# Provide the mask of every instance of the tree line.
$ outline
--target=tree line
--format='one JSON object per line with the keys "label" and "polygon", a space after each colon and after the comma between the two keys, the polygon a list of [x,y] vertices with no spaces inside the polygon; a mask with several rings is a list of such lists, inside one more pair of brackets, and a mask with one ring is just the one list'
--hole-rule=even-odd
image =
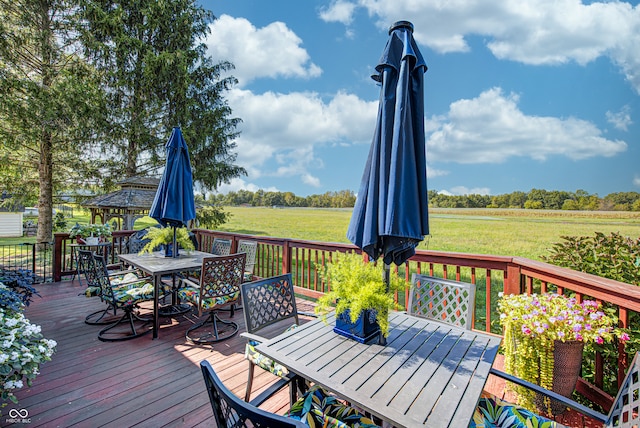
{"label": "tree line", "polygon": [[246,174],[245,169],[236,165],[235,140],[241,118],[234,118],[224,96],[238,81],[227,73],[234,68],[228,61],[210,59],[204,42],[215,16],[194,0],[141,0],[134,2],[118,0],[66,0],[28,1],[0,0],[0,191],[10,195],[13,203],[39,206],[37,241],[51,241],[53,201],[61,194],[78,195],[113,191],[120,180],[136,176],[156,176],[165,162],[165,145],[173,127],[180,126],[191,155],[194,181],[201,191],[215,191],[219,185]]}
{"label": "tree line", "polygon": [[[541,189],[533,189],[528,192],[516,191],[511,193],[492,196],[476,194],[464,195],[448,195],[431,189],[428,194],[429,205],[433,207],[446,208],[508,208],[531,209],[609,211],[640,211],[640,192],[621,192],[611,193],[603,197],[579,189],[575,192],[561,191],[549,191]],[[349,190],[344,190],[302,197],[290,192],[276,192],[259,190],[255,192],[241,190],[222,194],[213,195],[207,200],[211,204],[217,205],[238,206],[244,205],[253,206],[312,207],[323,208],[350,208],[354,206],[357,194]]]}

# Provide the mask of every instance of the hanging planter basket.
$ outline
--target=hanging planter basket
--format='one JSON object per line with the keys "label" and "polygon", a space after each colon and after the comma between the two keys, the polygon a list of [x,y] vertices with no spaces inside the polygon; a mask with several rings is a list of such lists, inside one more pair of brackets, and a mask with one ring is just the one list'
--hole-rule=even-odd
{"label": "hanging planter basket", "polygon": [[[578,341],[569,341],[563,342],[557,339],[554,343],[553,360],[554,358],[552,391],[557,393],[566,397],[571,397],[575,388],[580,373],[582,361],[584,342]],[[547,412],[555,416],[564,412],[567,408],[561,402],[547,398],[537,394],[535,398],[535,403],[539,412]]]}

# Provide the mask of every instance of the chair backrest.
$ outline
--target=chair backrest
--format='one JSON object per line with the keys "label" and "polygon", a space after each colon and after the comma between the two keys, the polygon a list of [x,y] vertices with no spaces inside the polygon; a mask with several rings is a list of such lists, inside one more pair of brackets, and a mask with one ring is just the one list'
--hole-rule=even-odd
{"label": "chair backrest", "polygon": [[253,273],[254,270],[258,241],[243,240],[239,240],[238,243],[237,253],[247,253],[245,267],[245,272]]}
{"label": "chair backrest", "polygon": [[640,407],[640,360],[637,353],[636,353],[619,390],[613,405],[609,413],[605,427],[636,427],[640,426],[640,414],[638,410]]}
{"label": "chair backrest", "polygon": [[100,286],[100,291],[101,295],[104,300],[114,302],[114,296],[112,286],[110,279],[106,261],[104,256],[100,254],[94,253],[93,254],[96,276],[96,281],[98,286]]}
{"label": "chair backrest", "polygon": [[87,283],[87,287],[100,287],[97,277],[98,275],[92,251],[88,250],[78,249],[77,251],[78,255],[77,258],[78,274],[84,276]]}
{"label": "chair backrest", "polygon": [[212,246],[211,253],[220,256],[230,255],[231,251],[232,242],[230,239],[218,238],[214,238]]}
{"label": "chair backrest", "polygon": [[290,273],[282,275],[242,284],[242,300],[247,333],[254,333],[272,324],[285,320],[293,318],[297,325],[299,321],[292,279],[292,275]]}
{"label": "chair backrest", "polygon": [[232,301],[240,298],[240,286],[242,282],[246,257],[246,253],[237,253],[225,256],[215,256],[203,258],[202,267],[200,278],[200,283],[199,316],[207,309],[203,307],[206,299],[228,299]]}
{"label": "chair backrest", "polygon": [[234,394],[226,388],[213,369],[209,362],[205,360],[200,363],[201,368],[203,375],[205,384],[209,397],[217,427],[225,428],[238,427],[258,427],[309,428],[306,424],[296,420],[264,411],[240,399]]}
{"label": "chair backrest", "polygon": [[148,232],[148,229],[143,229],[136,232],[129,237],[128,244],[128,250],[127,248],[129,254],[135,254],[139,253],[142,249],[150,240],[149,238],[145,238]]}
{"label": "chair backrest", "polygon": [[448,323],[471,330],[473,327],[473,314],[475,303],[475,284],[466,283],[423,275],[413,274],[412,279],[412,286],[409,298],[408,313],[415,315]]}

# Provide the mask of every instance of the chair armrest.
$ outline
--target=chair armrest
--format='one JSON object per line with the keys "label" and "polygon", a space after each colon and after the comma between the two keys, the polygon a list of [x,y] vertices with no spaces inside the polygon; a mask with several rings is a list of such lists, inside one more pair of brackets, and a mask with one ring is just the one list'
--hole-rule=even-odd
{"label": "chair armrest", "polygon": [[298,311],[298,315],[301,315],[316,318],[319,316],[313,312],[303,311]]}
{"label": "chair armrest", "polygon": [[490,369],[490,374],[500,377],[508,381],[532,390],[537,393],[544,395],[552,399],[556,400],[578,412],[589,417],[604,423],[608,420],[608,416],[587,407],[571,399],[554,392],[546,389],[538,385],[493,368]]}
{"label": "chair armrest", "polygon": [[240,336],[246,338],[247,340],[251,340],[262,343],[263,342],[267,341],[268,339],[258,335],[246,332],[244,332],[240,334]]}
{"label": "chair armrest", "polygon": [[200,285],[194,282],[189,279],[182,277],[184,278],[180,278],[179,282],[188,286],[195,288],[200,288]]}

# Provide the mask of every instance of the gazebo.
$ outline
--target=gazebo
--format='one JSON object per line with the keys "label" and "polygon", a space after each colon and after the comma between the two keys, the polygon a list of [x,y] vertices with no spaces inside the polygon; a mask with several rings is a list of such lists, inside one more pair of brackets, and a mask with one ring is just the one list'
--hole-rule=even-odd
{"label": "gazebo", "polygon": [[95,223],[98,217],[101,219],[103,224],[115,219],[117,224],[117,230],[133,230],[134,223],[137,219],[147,215],[154,199],[160,179],[152,177],[132,177],[119,182],[121,189],[111,193],[95,197],[82,204],[85,208],[91,209],[91,223]]}

